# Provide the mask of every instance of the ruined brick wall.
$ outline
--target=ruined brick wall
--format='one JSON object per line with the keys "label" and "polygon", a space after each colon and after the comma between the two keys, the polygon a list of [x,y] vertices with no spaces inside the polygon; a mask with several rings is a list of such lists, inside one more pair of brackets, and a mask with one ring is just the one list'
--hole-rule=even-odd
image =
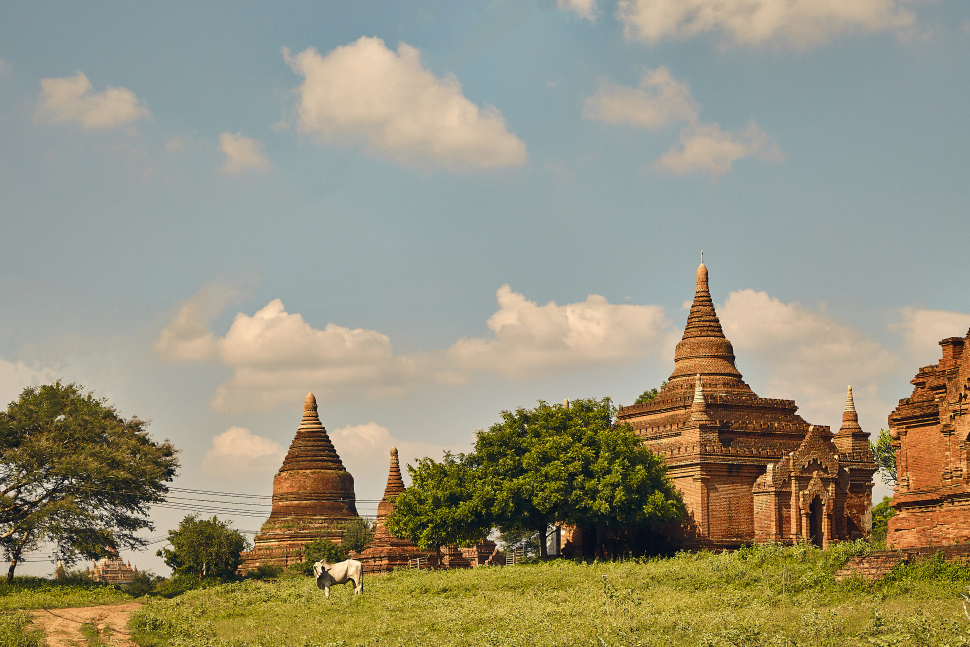
{"label": "ruined brick wall", "polygon": [[887,546],[891,548],[910,548],[931,545],[957,544],[970,541],[970,479],[967,474],[967,445],[970,440],[970,356],[964,356],[964,349],[970,340],[969,331],[965,338],[948,338],[941,341],[942,357],[938,364],[922,367],[911,382],[914,386],[911,397],[903,399],[889,417],[890,432],[897,452],[897,482],[892,504],[898,513],[888,522]]}

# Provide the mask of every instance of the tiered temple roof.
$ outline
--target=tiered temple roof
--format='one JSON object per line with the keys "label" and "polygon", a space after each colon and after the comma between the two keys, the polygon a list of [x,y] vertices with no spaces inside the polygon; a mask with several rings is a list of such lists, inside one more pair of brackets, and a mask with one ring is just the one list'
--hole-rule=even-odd
{"label": "tiered temple roof", "polygon": [[315,397],[310,392],[305,399],[303,418],[281,467],[274,479],[272,513],[254,540],[254,549],[244,553],[240,571],[244,573],[263,563],[282,565],[300,561],[304,545],[320,538],[329,538],[335,543],[342,543],[342,523],[357,517],[353,477],[344,467],[324,427],[319,420]]}

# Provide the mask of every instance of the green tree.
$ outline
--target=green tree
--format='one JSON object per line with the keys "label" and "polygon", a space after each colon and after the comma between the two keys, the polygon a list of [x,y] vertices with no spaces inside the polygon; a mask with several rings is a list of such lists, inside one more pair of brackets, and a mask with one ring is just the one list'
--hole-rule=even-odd
{"label": "green tree", "polygon": [[59,558],[70,565],[80,556],[94,560],[104,555],[108,548],[138,548],[146,543],[135,534],[153,526],[147,517],[148,505],[163,501],[178,467],[175,448],[167,441],[160,444],[150,439],[145,429],[147,423],[135,417],[124,419],[106,400],[84,392],[82,385],[58,383],[28,388],[0,416],[0,544],[10,562],[7,578],[9,583],[22,556],[43,541],[51,542]]}
{"label": "green tree", "polygon": [[887,537],[888,527],[888,521],[896,514],[896,510],[891,506],[892,499],[888,496],[884,496],[883,500],[872,509],[872,520],[871,539],[873,543],[884,545]]}
{"label": "green tree", "polygon": [[885,484],[891,487],[895,487],[897,481],[896,458],[896,452],[892,445],[893,440],[890,435],[890,432],[885,429],[881,429],[875,443],[870,440],[869,445],[874,457],[875,462],[879,468],[879,473],[882,480]]}
{"label": "green tree", "polygon": [[664,381],[659,389],[657,388],[647,389],[635,400],[634,405],[644,404],[649,402],[653,400],[659,393],[661,389],[668,383]]}
{"label": "green tree", "polygon": [[168,531],[168,541],[172,548],[160,549],[157,553],[176,575],[197,575],[200,580],[205,577],[226,581],[234,579],[241,559],[241,553],[249,547],[249,542],[239,531],[232,529],[231,522],[220,522],[215,515],[210,519],[199,519],[194,515],[187,515],[180,523],[177,529]]}
{"label": "green tree", "polygon": [[456,455],[446,452],[441,463],[428,458],[419,459],[416,466],[408,466],[412,484],[396,497],[394,510],[386,522],[388,531],[395,536],[407,539],[425,550],[439,550],[445,544],[471,545],[485,538],[491,528],[491,520],[485,517],[475,495],[479,484],[475,469],[468,456],[463,454]]}
{"label": "green tree", "polygon": [[[549,524],[559,522],[593,528],[600,539],[604,530],[645,527],[681,518],[684,511],[683,502],[667,477],[665,462],[646,448],[628,425],[616,426],[613,422],[615,410],[609,398],[573,401],[567,405],[552,405],[542,402],[536,408],[502,412],[503,421],[478,434],[473,455],[478,476],[478,505],[486,511],[485,516],[503,530],[512,528],[531,529],[544,537]],[[544,540],[540,544],[540,557],[547,553]]]}
{"label": "green tree", "polygon": [[374,536],[375,530],[374,522],[368,519],[362,517],[358,517],[342,524],[342,546],[350,551],[359,552],[363,551],[371,542]]}
{"label": "green tree", "polygon": [[313,565],[319,561],[324,561],[331,564],[335,564],[348,559],[348,551],[345,546],[333,543],[329,538],[320,538],[304,545],[303,554],[303,561],[288,568],[305,575],[313,575]]}

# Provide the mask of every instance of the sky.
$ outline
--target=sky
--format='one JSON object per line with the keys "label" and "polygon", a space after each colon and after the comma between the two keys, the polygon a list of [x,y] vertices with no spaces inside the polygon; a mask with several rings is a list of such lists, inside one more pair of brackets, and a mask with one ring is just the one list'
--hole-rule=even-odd
{"label": "sky", "polygon": [[[192,509],[255,532],[267,515],[272,479],[300,422],[305,393],[315,393],[321,420],[355,481],[359,512],[372,516],[384,488],[390,446],[397,445],[403,462],[470,449],[476,432],[500,420],[502,411],[591,396],[625,404],[669,377],[703,249],[713,300],[746,382],[761,396],[794,399],[806,421],[838,428],[849,384],[865,431],[877,434],[919,367],[939,361],[939,339],[968,333],[970,304],[965,285],[970,179],[970,3],[953,0],[502,0],[489,2],[173,2],[10,3],[0,25],[0,402],[14,401],[24,387],[62,379],[83,385],[179,448],[181,467],[169,505],[151,508],[150,547],[121,554],[140,568],[168,574],[154,550]],[[50,573],[54,567],[41,550],[22,572]]]}

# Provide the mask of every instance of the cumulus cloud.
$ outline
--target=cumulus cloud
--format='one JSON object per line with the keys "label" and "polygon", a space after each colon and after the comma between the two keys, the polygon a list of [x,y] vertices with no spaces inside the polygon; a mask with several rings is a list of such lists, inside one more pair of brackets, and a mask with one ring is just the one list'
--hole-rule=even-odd
{"label": "cumulus cloud", "polygon": [[699,120],[700,107],[694,99],[687,83],[675,79],[666,67],[661,67],[643,73],[637,88],[604,82],[597,92],[584,103],[583,117],[613,124],[641,127],[656,131],[677,123],[687,123],[680,133],[680,146],[672,148],[652,164],[654,171],[676,175],[703,174],[718,177],[729,171],[735,161],[754,156],[766,161],[780,161],[783,157],[777,144],[752,121],[743,131],[725,133],[717,123],[702,124]]}
{"label": "cumulus cloud", "polygon": [[[406,476],[405,464],[415,463],[418,458],[429,457],[439,460],[445,451],[467,451],[467,447],[447,447],[430,443],[409,441],[394,437],[386,427],[374,422],[347,426],[327,431],[346,469],[355,475],[355,480],[369,474],[376,477],[372,486],[375,498],[379,498],[383,492],[390,459],[390,447],[397,447],[402,473]],[[361,490],[359,483],[356,489]]]}
{"label": "cumulus cloud", "polygon": [[211,445],[203,456],[202,469],[207,475],[236,480],[250,479],[254,476],[271,474],[277,470],[282,463],[286,450],[282,445],[270,439],[254,434],[250,429],[234,426],[222,433],[213,437]]}
{"label": "cumulus cloud", "polygon": [[601,295],[589,295],[585,301],[561,306],[551,301],[542,307],[504,284],[497,292],[499,310],[488,319],[487,323],[494,336],[489,338],[462,338],[446,352],[453,365],[463,370],[495,373],[512,378],[553,373],[561,369],[600,364],[625,364],[660,354],[670,340],[670,323],[661,307],[626,304],[611,304]]}
{"label": "cumulus cloud", "polygon": [[903,31],[912,26],[915,16],[903,7],[903,0],[730,0],[618,0],[617,14],[627,38],[654,43],[668,39],[684,39],[707,33],[721,34],[723,44],[755,47],[769,45],[800,49],[821,45],[840,35],[858,32]]}
{"label": "cumulus cloud", "polygon": [[0,58],[0,76],[6,76],[12,73],[12,65],[8,62]]}
{"label": "cumulus cloud", "polygon": [[219,142],[219,149],[225,155],[225,160],[220,170],[225,173],[232,174],[237,174],[249,171],[265,170],[269,165],[268,159],[263,152],[261,144],[258,140],[244,136],[240,133],[225,132],[220,135]]}
{"label": "cumulus cloud", "polygon": [[0,358],[0,408],[6,408],[6,404],[16,400],[27,386],[36,386],[54,382],[58,377],[51,369],[32,367],[20,361],[10,361]]}
{"label": "cumulus cloud", "polygon": [[674,79],[666,67],[660,67],[643,73],[637,88],[607,83],[602,84],[598,91],[585,102],[582,117],[614,124],[623,124],[657,130],[678,122],[696,122],[698,114],[698,107],[692,96],[688,85]]}
{"label": "cumulus cloud", "polygon": [[596,0],[556,0],[557,8],[564,10],[572,11],[582,18],[591,21],[595,20],[596,12]]}
{"label": "cumulus cloud", "polygon": [[310,325],[299,313],[289,313],[278,298],[253,314],[238,313],[223,338],[209,331],[209,295],[202,293],[182,305],[156,341],[155,351],[168,360],[212,360],[233,368],[233,376],[218,388],[210,404],[217,410],[266,409],[302,397],[309,387],[319,398],[350,397],[384,397],[400,395],[425,385],[466,383],[476,373],[495,374],[512,379],[525,379],[598,365],[629,364],[658,354],[673,343],[673,332],[661,306],[612,305],[599,295],[591,295],[583,302],[560,306],[552,302],[541,307],[505,285],[497,291],[499,309],[487,320],[493,335],[483,338],[463,338],[447,349],[423,353],[397,354],[387,336],[375,330],[347,328],[330,322],[321,329]]}
{"label": "cumulus cloud", "polygon": [[483,168],[523,164],[527,160],[525,144],[507,129],[503,116],[495,107],[480,108],[465,97],[458,81],[452,75],[440,79],[422,66],[418,50],[402,42],[395,53],[379,38],[363,37],[352,43],[339,47],[323,56],[312,47],[292,56],[284,47],[283,54],[291,69],[305,79],[298,89],[297,123],[301,131],[317,135],[332,143],[353,145],[362,144],[368,150],[397,161],[455,169]]}
{"label": "cumulus cloud", "polygon": [[970,326],[970,314],[948,311],[908,307],[900,309],[901,321],[890,325],[890,329],[901,335],[904,343],[903,350],[920,366],[938,362],[941,356],[939,341],[949,337],[965,337]]}
{"label": "cumulus cloud", "polygon": [[214,284],[201,289],[190,299],[180,306],[170,322],[160,333],[153,347],[154,351],[165,361],[194,361],[212,358],[217,352],[217,339],[208,329],[208,325],[229,303],[237,294],[236,290],[226,286]]}
{"label": "cumulus cloud", "polygon": [[705,174],[715,177],[721,176],[730,170],[734,162],[754,155],[764,161],[781,161],[783,157],[778,145],[754,123],[750,123],[744,130],[732,133],[722,131],[717,123],[690,126],[682,130],[680,137],[680,147],[671,148],[654,163],[655,170],[676,175]]}
{"label": "cumulus cloud", "polygon": [[822,313],[794,303],[784,303],[764,292],[746,289],[731,293],[718,312],[726,335],[731,341],[739,358],[739,368],[744,374],[746,365],[756,365],[764,372],[767,382],[764,389],[752,385],[762,396],[795,399],[805,420],[822,424],[840,424],[846,386],[852,385],[860,412],[889,411],[888,403],[877,401],[878,379],[899,369],[898,357],[858,330]]}
{"label": "cumulus cloud", "polygon": [[45,123],[76,123],[87,129],[108,129],[128,124],[150,116],[148,109],[141,103],[133,92],[125,88],[117,88],[109,86],[101,92],[95,92],[91,83],[83,72],[77,71],[73,77],[48,78],[41,80],[41,92],[35,115],[37,121]]}

